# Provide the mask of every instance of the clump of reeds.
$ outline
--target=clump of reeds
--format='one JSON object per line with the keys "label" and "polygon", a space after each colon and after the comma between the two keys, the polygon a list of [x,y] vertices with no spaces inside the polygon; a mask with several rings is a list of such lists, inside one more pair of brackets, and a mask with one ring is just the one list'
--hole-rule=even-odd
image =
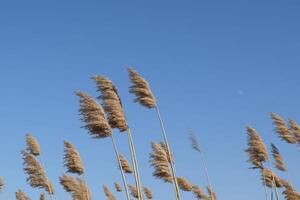
{"label": "clump of reeds", "polygon": [[51,183],[48,179],[44,170],[42,166],[35,156],[25,151],[22,151],[23,158],[24,162],[24,168],[23,168],[25,172],[28,176],[27,181],[31,187],[32,186],[34,188],[40,188],[44,189],[51,195],[53,195],[54,191]]}
{"label": "clump of reeds", "polygon": [[199,199],[206,199],[208,198],[205,193],[199,186],[195,185],[193,185],[192,188],[193,193],[196,198]]}
{"label": "clump of reeds", "polygon": [[122,187],[119,183],[115,182],[114,185],[117,192],[122,192],[123,191]]}
{"label": "clump of reeds", "polygon": [[28,134],[26,136],[27,149],[26,150],[31,154],[35,156],[39,156],[41,152],[39,144],[37,141],[32,135]]}
{"label": "clump of reeds", "polygon": [[40,198],[40,200],[46,200],[46,198],[45,193],[41,193]]}
{"label": "clump of reeds", "polygon": [[275,124],[275,129],[279,137],[283,140],[287,142],[287,143],[294,144],[296,143],[296,140],[294,136],[285,122],[280,116],[275,113],[272,113],[270,114],[273,121],[274,126]]}
{"label": "clump of reeds", "polygon": [[262,180],[264,184],[267,184],[265,185],[271,188],[273,188],[274,184],[276,185],[274,186],[279,188],[282,187],[282,181],[272,170],[268,169],[261,169],[262,176]]}
{"label": "clump of reeds", "polygon": [[284,161],[277,147],[273,144],[271,144],[271,149],[273,157],[275,161],[275,163],[274,163],[276,168],[281,171],[286,171],[286,169]]}
{"label": "clump of reeds", "polygon": [[153,194],[151,190],[147,187],[144,186],[143,189],[144,195],[145,195],[147,199],[153,199]]}
{"label": "clump of reeds", "polygon": [[103,190],[105,194],[105,195],[107,198],[107,200],[117,200],[113,194],[106,185],[103,185]]}
{"label": "clump of reeds", "polygon": [[81,97],[80,98],[80,107],[79,111],[80,111],[82,117],[81,118],[84,123],[85,121],[85,124],[84,128],[86,128],[91,135],[96,138],[103,138],[111,136],[112,132],[110,127],[105,117],[105,114],[103,108],[90,96],[82,92],[76,92],[77,96]]}
{"label": "clump of reeds", "polygon": [[80,175],[84,173],[84,166],[81,160],[79,152],[78,152],[72,144],[66,141],[64,141],[64,165],[67,169],[67,172],[79,174]]}
{"label": "clump of reeds", "polygon": [[26,196],[24,192],[22,190],[18,190],[15,194],[17,200],[32,200],[30,198]]}
{"label": "clump of reeds", "polygon": [[179,186],[181,190],[186,191],[192,191],[192,186],[186,178],[182,177],[177,177],[177,181]]}
{"label": "clump of reeds", "polygon": [[128,161],[129,160],[126,160],[124,156],[120,154],[119,155],[119,159],[121,163],[121,167],[124,172],[127,173],[132,173],[132,169]]}
{"label": "clump of reeds", "polygon": [[140,197],[138,195],[138,192],[137,187],[136,187],[132,185],[128,185],[129,190],[130,188],[130,193],[132,197],[136,198]]}
{"label": "clump of reeds", "polygon": [[71,194],[73,199],[78,200],[87,200],[90,195],[89,193],[89,189],[87,188],[86,184],[83,180],[79,178],[75,178],[71,176],[64,174],[58,179],[60,180],[60,184],[64,187],[65,191],[70,193]]}
{"label": "clump of reeds", "polygon": [[173,181],[172,176],[169,165],[168,155],[167,155],[165,150],[162,148],[160,144],[153,142],[151,144],[152,148],[152,152],[150,155],[150,162],[152,167],[154,167],[154,169],[153,176],[157,178],[161,179],[166,182],[172,183]]}

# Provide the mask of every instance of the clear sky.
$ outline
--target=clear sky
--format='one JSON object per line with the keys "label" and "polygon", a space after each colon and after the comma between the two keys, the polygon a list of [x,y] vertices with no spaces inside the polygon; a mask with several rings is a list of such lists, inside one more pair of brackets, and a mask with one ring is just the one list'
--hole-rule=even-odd
{"label": "clear sky", "polygon": [[[88,183],[91,188],[94,199],[104,199],[102,192],[102,184],[107,184],[112,187],[114,181],[121,181],[113,155],[112,147],[109,140],[94,140],[82,129],[78,114],[78,99],[73,92],[80,89],[96,97],[95,85],[89,78],[95,74],[108,76],[119,89],[133,133],[140,165],[143,184],[153,189],[155,199],[173,200],[172,186],[151,177],[152,170],[149,166],[150,141],[160,141],[162,138],[155,112],[133,103],[133,96],[128,93],[129,82],[125,66],[132,66],[149,81],[159,103],[176,161],[177,174],[188,178],[192,183],[204,186],[205,182],[198,155],[189,148],[188,131],[193,128],[205,152],[206,159],[213,184],[221,200],[241,200],[263,199],[264,195],[258,172],[250,170],[244,150],[246,146],[245,124],[250,124],[258,130],[266,143],[274,142],[280,149],[286,161],[295,187],[300,191],[300,157],[296,146],[287,145],[275,136],[268,113],[274,111],[286,118],[291,117],[300,123],[300,81],[299,77],[300,69],[300,4],[299,0],[275,1],[206,1],[202,0],[174,1],[51,1],[0,1],[0,130],[1,138],[0,153],[1,157],[0,174],[5,178],[10,199],[14,199],[14,193],[19,187],[36,200],[40,191],[31,189],[25,182],[26,177],[23,172],[20,151],[25,148],[24,135],[31,132],[40,142],[42,149],[43,162],[57,192],[57,200],[66,200],[71,198],[64,192],[58,182],[58,178],[65,170],[62,165],[63,149],[63,140],[67,140],[74,144],[79,151],[86,166]],[[121,152],[128,157],[126,136],[115,131],[117,141]],[[182,191],[183,200],[193,199],[191,194]],[[286,174],[279,173],[283,178]],[[121,199],[125,197],[116,195]]]}

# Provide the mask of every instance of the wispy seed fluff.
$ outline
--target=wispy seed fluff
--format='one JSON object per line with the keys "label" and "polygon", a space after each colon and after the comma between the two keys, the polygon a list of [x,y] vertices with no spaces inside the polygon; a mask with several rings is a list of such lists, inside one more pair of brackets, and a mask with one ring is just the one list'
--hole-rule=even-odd
{"label": "wispy seed fluff", "polygon": [[107,200],[118,200],[116,198],[106,185],[103,185],[103,190],[105,194],[105,195],[107,198]]}
{"label": "wispy seed fluff", "polygon": [[300,144],[300,127],[294,120],[290,119],[289,122],[290,130],[294,136],[295,140]]}
{"label": "wispy seed fluff", "polygon": [[22,152],[24,163],[23,162],[24,167],[23,169],[28,176],[27,181],[31,187],[36,188],[41,188],[46,190],[49,194],[53,194],[54,192],[51,182],[49,181],[43,168],[35,156],[25,151],[22,151]]}
{"label": "wispy seed fluff", "polygon": [[123,191],[122,187],[119,183],[115,182],[114,185],[117,192],[122,192]]}
{"label": "wispy seed fluff", "polygon": [[126,173],[132,173],[132,169],[128,161],[129,160],[126,160],[124,156],[120,154],[119,155],[119,159],[121,163],[122,170]]}
{"label": "wispy seed fluff", "polygon": [[275,161],[275,163],[274,163],[276,168],[281,171],[286,171],[286,170],[285,166],[284,161],[277,147],[273,144],[271,144],[271,149],[273,157]]}
{"label": "wispy seed fluff", "polygon": [[30,153],[35,156],[39,156],[41,152],[39,144],[37,141],[32,135],[28,134],[26,135],[27,151]]}
{"label": "wispy seed fluff", "polygon": [[72,144],[66,141],[64,141],[64,166],[66,167],[68,172],[73,173],[79,174],[79,175],[84,173],[84,166],[81,160],[79,152],[78,152]]}
{"label": "wispy seed fluff", "polygon": [[177,177],[177,181],[179,186],[181,190],[186,191],[192,191],[192,186],[186,178],[182,177]]}
{"label": "wispy seed fluff", "polygon": [[282,193],[284,196],[286,200],[300,200],[300,193],[297,192],[288,181],[283,181],[283,185],[284,189]]}
{"label": "wispy seed fluff", "polygon": [[32,200],[30,198],[26,196],[24,192],[22,190],[18,190],[15,194],[17,200]]}
{"label": "wispy seed fluff", "polygon": [[254,166],[254,168],[263,168],[263,164],[262,163],[267,161],[268,159],[268,155],[266,147],[264,143],[259,135],[256,131],[256,130],[249,126],[246,127],[246,128],[248,136],[248,147],[245,151],[248,155],[249,157],[248,162],[252,163]]}
{"label": "wispy seed fluff", "polygon": [[85,124],[84,128],[88,130],[91,135],[96,138],[103,138],[111,136],[112,132],[111,128],[108,123],[105,117],[105,114],[103,108],[90,96],[82,92],[78,92],[76,93],[80,98],[80,108],[79,110],[81,115],[81,119]]}
{"label": "wispy seed fluff", "polygon": [[211,187],[207,186],[206,185],[207,192],[209,196],[207,199],[210,200],[217,200],[217,195],[213,189]]}
{"label": "wispy seed fluff", "polygon": [[162,148],[160,144],[153,142],[151,144],[152,148],[152,152],[150,155],[150,161],[151,165],[154,169],[153,176],[160,179],[164,180],[166,182],[172,183],[173,181],[172,175],[170,170],[169,161],[166,151]]}
{"label": "wispy seed fluff", "polygon": [[173,162],[174,164],[174,161],[172,153],[169,152],[167,146],[164,142],[161,142],[159,143],[163,150],[165,151],[168,158],[169,163]]}
{"label": "wispy seed fluff", "polygon": [[[273,187],[273,183],[275,183],[275,186],[279,188],[282,187],[282,181],[274,172],[269,169],[261,169],[262,177],[263,184],[267,184],[265,185],[271,188]],[[273,180],[274,178],[274,182]]]}
{"label": "wispy seed fluff", "polygon": [[138,197],[138,191],[136,187],[132,185],[128,185],[128,187],[130,191],[130,193],[132,196],[133,197],[137,199]]}
{"label": "wispy seed fluff", "polygon": [[142,105],[148,108],[154,108],[156,105],[156,101],[154,96],[147,81],[134,70],[132,68],[128,68],[129,77],[131,81],[132,85],[130,88],[129,92],[135,94],[136,96],[135,102],[139,102]]}
{"label": "wispy seed fluff", "polygon": [[146,196],[147,199],[153,199],[153,194],[151,190],[147,187],[143,187],[143,191],[145,196]]}
{"label": "wispy seed fluff", "polygon": [[293,144],[297,143],[296,142],[296,140],[294,136],[289,129],[285,122],[280,116],[275,113],[270,113],[271,117],[276,128],[275,129],[277,133],[280,138],[288,143]]}
{"label": "wispy seed fluff", "polygon": [[208,199],[208,198],[205,193],[199,186],[195,185],[193,185],[192,188],[193,188],[192,190],[195,197],[200,200],[201,199]]}
{"label": "wispy seed fluff", "polygon": [[46,198],[45,193],[41,193],[40,198],[40,200],[46,200]]}
{"label": "wispy seed fluff", "polygon": [[111,127],[119,129],[122,132],[127,130],[128,128],[127,122],[125,118],[124,113],[119,95],[117,89],[109,79],[105,77],[101,76],[96,76],[91,79],[94,79],[96,83],[97,89],[97,91],[101,93],[101,94],[98,99],[102,99],[103,103],[103,107],[107,115],[108,121]]}
{"label": "wispy seed fluff", "polygon": [[72,199],[77,200],[87,200],[90,195],[89,189],[87,187],[85,183],[82,179],[78,178],[75,178],[71,176],[64,174],[59,178],[60,180],[60,184],[62,185],[66,192],[70,193],[72,195]]}

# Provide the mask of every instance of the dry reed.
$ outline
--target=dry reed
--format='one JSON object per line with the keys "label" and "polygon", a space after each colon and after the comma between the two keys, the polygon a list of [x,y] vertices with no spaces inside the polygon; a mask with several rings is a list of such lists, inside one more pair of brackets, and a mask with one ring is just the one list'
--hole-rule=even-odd
{"label": "dry reed", "polygon": [[41,152],[40,147],[38,142],[32,135],[28,134],[26,136],[27,149],[26,150],[30,153],[35,156],[39,156]]}
{"label": "dry reed", "polygon": [[105,195],[107,198],[107,200],[117,200],[113,194],[106,185],[103,185],[103,190],[105,194]]}
{"label": "dry reed", "polygon": [[285,166],[284,161],[277,147],[273,144],[271,144],[271,149],[273,157],[275,161],[275,163],[274,164],[277,169],[281,171],[286,171],[286,167]]}
{"label": "dry reed", "polygon": [[196,198],[200,200],[201,199],[206,199],[208,198],[205,193],[199,186],[195,185],[193,185],[192,188],[193,193]]}
{"label": "dry reed", "polygon": [[272,170],[268,169],[261,169],[262,179],[263,183],[265,183],[267,187],[273,188],[274,185],[274,183],[277,188],[281,188],[282,186],[282,181]]}
{"label": "dry reed", "polygon": [[132,197],[136,198],[140,197],[138,195],[138,191],[136,186],[130,185],[128,185],[129,190],[130,188],[130,193]]}
{"label": "dry reed", "polygon": [[84,166],[81,160],[79,152],[78,152],[72,144],[66,141],[64,141],[64,165],[67,169],[67,172],[79,174],[80,175],[84,173]]}
{"label": "dry reed", "polygon": [[67,192],[71,194],[73,199],[76,200],[87,200],[90,195],[89,189],[87,188],[86,184],[83,180],[79,178],[75,178],[71,176],[64,174],[59,179],[61,184],[65,190]]}
{"label": "dry reed", "polygon": [[215,192],[211,187],[207,186],[207,188],[206,186],[207,192],[209,196],[207,199],[210,200],[216,200],[217,198],[217,196]]}
{"label": "dry reed", "polygon": [[270,114],[273,121],[274,126],[275,124],[275,129],[277,133],[280,138],[288,143],[293,144],[297,143],[296,142],[296,140],[294,136],[287,125],[286,124],[284,120],[280,116],[275,113],[272,113]]}
{"label": "dry reed", "polygon": [[297,123],[297,122],[291,119],[289,119],[289,126],[292,133],[293,134],[295,139],[298,143],[299,145],[300,143],[300,127]]}
{"label": "dry reed", "polygon": [[143,189],[144,195],[145,195],[147,199],[153,199],[153,194],[151,190],[147,187],[144,186]]}
{"label": "dry reed", "polygon": [[120,154],[119,155],[119,159],[121,163],[121,167],[124,172],[127,173],[132,173],[132,169],[128,161],[129,160],[126,160],[124,156]]}
{"label": "dry reed", "polygon": [[51,195],[55,194],[54,193],[54,192],[51,182],[49,181],[43,168],[39,161],[37,160],[35,156],[25,151],[20,152],[22,153],[24,162],[24,168],[23,168],[25,172],[28,176],[27,181],[31,187],[36,188],[40,188],[44,189]]}
{"label": "dry reed", "polygon": [[300,193],[297,192],[288,181],[283,181],[283,185],[284,189],[282,193],[285,199],[288,200],[300,200]]}
{"label": "dry reed", "polygon": [[17,200],[32,200],[30,198],[26,196],[26,195],[22,190],[18,190],[15,194]]}
{"label": "dry reed", "polygon": [[192,186],[186,178],[182,177],[177,177],[177,181],[179,186],[181,190],[186,191],[192,191]]}
{"label": "dry reed", "polygon": [[115,182],[114,185],[117,192],[122,192],[123,191],[122,187],[119,183]]}
{"label": "dry reed", "polygon": [[41,193],[40,198],[40,200],[46,200],[46,198],[45,193]]}

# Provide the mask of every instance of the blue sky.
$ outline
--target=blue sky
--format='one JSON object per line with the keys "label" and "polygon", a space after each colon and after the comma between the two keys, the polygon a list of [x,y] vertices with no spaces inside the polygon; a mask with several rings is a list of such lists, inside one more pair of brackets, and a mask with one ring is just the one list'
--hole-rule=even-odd
{"label": "blue sky", "polygon": [[[140,165],[143,184],[153,189],[155,199],[173,200],[172,187],[152,177],[148,161],[150,150],[150,142],[162,140],[158,122],[154,111],[144,108],[133,102],[133,96],[128,93],[129,82],[125,66],[132,66],[148,80],[158,100],[168,133],[176,162],[177,174],[188,178],[192,183],[204,186],[205,182],[198,155],[190,149],[187,137],[190,129],[195,131],[204,149],[212,181],[220,200],[248,200],[264,198],[259,175],[256,171],[250,170],[244,150],[246,146],[246,134],[243,126],[249,124],[256,128],[266,143],[274,142],[280,149],[286,161],[295,187],[300,191],[299,152],[295,146],[287,145],[275,136],[268,113],[274,111],[286,118],[291,117],[300,123],[300,110],[299,106],[300,92],[299,86],[300,42],[300,4],[298,0],[282,1],[188,1],[19,1],[0,1],[0,89],[2,96],[0,100],[1,134],[0,152],[1,156],[0,175],[6,179],[7,192],[12,200],[16,190],[20,188],[36,200],[40,191],[31,189],[25,182],[26,177],[23,172],[20,151],[25,148],[24,135],[31,132],[40,142],[42,149],[43,162],[57,192],[57,199],[70,199],[58,183],[58,178],[65,170],[62,165],[63,147],[63,140],[67,140],[74,144],[80,152],[86,166],[88,183],[91,188],[94,199],[104,199],[102,192],[102,184],[107,184],[112,187],[114,181],[121,181],[109,140],[92,140],[83,128],[78,115],[78,100],[73,91],[82,90],[96,97],[95,85],[89,78],[95,74],[108,76],[119,89],[133,133]],[[122,153],[128,156],[126,136],[115,131],[117,142]],[[192,199],[192,194],[181,192],[184,200]]]}

